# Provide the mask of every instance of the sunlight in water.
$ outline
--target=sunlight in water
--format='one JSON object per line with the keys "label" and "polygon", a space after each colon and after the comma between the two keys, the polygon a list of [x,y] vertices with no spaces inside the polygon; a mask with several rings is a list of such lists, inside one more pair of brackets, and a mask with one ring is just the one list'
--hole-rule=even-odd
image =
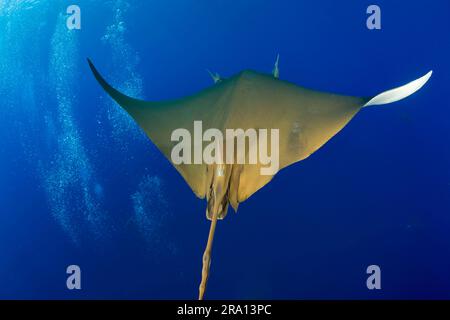
{"label": "sunlight in water", "polygon": [[138,229],[146,241],[148,243],[154,245],[159,241],[160,232],[159,231],[167,214],[167,209],[168,205],[163,193],[163,187],[161,179],[156,176],[145,175],[140,182],[136,191],[131,197],[133,204],[135,221]]}
{"label": "sunlight in water", "polygon": [[[147,143],[141,130],[120,107],[108,98],[106,106],[97,108],[98,132],[102,135],[86,136],[83,122],[78,118],[81,107],[80,97],[85,93],[80,92],[82,75],[79,70],[85,60],[80,55],[80,32],[74,32],[66,28],[66,14],[64,10],[60,11],[48,1],[0,1],[0,91],[4,104],[0,110],[0,114],[5,121],[2,133],[17,132],[11,136],[21,148],[22,153],[16,158],[29,164],[25,167],[42,182],[38,189],[43,192],[43,202],[47,202],[51,214],[67,235],[74,243],[79,244],[90,239],[105,239],[114,230],[123,230],[114,225],[114,212],[106,212],[106,195],[111,188],[97,170],[106,163],[95,163],[98,150],[90,147],[99,143],[119,149],[118,161],[134,156],[133,152],[128,152],[128,146],[137,142]],[[139,59],[137,54],[126,41],[125,15],[129,6],[125,1],[118,0],[113,2],[113,16],[101,40],[112,54],[110,58],[114,64],[125,65],[125,70],[113,71],[113,76],[121,89],[134,96],[142,96],[142,79],[136,70]],[[138,227],[147,243],[155,239],[156,229],[163,223],[159,218],[166,205],[162,195],[154,196],[155,191],[161,192],[161,179],[155,178],[143,180],[132,195],[125,189],[116,195],[132,203],[134,210],[128,214],[138,223]],[[58,14],[56,21],[39,18],[52,13]],[[129,170],[129,166],[121,165],[120,176]],[[43,42],[51,51],[41,50]]]}
{"label": "sunlight in water", "polygon": [[[100,40],[108,47],[107,51],[111,53],[112,65],[119,65],[124,67],[118,71],[111,70],[112,81],[124,92],[134,97],[141,97],[143,94],[143,81],[136,69],[139,62],[139,58],[138,54],[127,42],[125,36],[127,29],[124,21],[124,17],[130,5],[122,0],[116,0],[113,6],[113,20],[109,26],[107,26],[105,33]],[[111,127],[115,145],[120,147],[121,150],[128,151],[129,144],[135,142],[139,139],[145,142],[145,137],[134,121],[130,118],[126,112],[117,106],[113,101],[108,100],[107,105],[106,116]],[[105,117],[102,113],[100,116]],[[125,135],[128,138],[124,139]]]}
{"label": "sunlight in water", "polygon": [[52,213],[66,231],[75,242],[79,241],[81,229],[85,223],[95,237],[100,237],[104,234],[106,226],[105,215],[101,209],[96,194],[95,186],[97,185],[94,170],[80,135],[79,129],[73,117],[73,108],[77,99],[73,91],[76,86],[76,73],[78,60],[78,43],[77,34],[66,29],[64,22],[65,17],[61,15],[51,42],[50,80],[56,95],[57,110],[53,117],[48,118],[52,128],[58,128],[52,135],[56,140],[56,147],[49,167],[44,165],[42,174],[45,180],[45,186],[51,206]]}

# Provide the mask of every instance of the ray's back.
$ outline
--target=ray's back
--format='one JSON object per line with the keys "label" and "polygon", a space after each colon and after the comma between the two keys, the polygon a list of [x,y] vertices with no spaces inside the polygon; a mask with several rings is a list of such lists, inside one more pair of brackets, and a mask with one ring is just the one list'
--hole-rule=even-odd
{"label": "ray's back", "polygon": [[[185,128],[194,135],[194,121],[202,121],[203,131],[213,127],[223,132],[227,129],[265,129],[269,132],[273,129],[279,130],[279,168],[281,169],[307,157],[319,148],[344,127],[363,105],[365,99],[319,92],[307,89],[288,82],[276,79],[271,76],[251,71],[244,71],[190,97],[173,101],[140,105],[135,104],[126,109],[131,114],[170,161],[170,151],[176,143],[171,141],[171,133],[178,128]],[[238,202],[242,202],[270,181],[273,176],[260,174],[262,166],[259,162],[255,164],[244,163],[235,183]],[[198,196],[203,197],[207,191],[210,182],[207,173],[208,169],[206,164],[184,164],[175,166]],[[203,142],[203,147],[208,143]]]}

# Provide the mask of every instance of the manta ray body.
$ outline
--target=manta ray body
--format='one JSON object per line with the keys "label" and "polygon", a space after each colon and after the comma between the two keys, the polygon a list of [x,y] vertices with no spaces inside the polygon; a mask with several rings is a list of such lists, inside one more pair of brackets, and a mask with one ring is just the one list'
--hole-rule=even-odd
{"label": "manta ray body", "polygon": [[[432,71],[418,79],[398,88],[392,89],[370,98],[348,96],[314,91],[279,79],[278,57],[272,74],[264,74],[249,70],[243,71],[227,79],[221,79],[219,75],[210,73],[215,83],[213,86],[186,98],[169,101],[149,102],[135,99],[122,94],[107,83],[88,59],[90,67],[96,79],[107,93],[123,108],[129,113],[157,147],[174,166],[197,196],[207,200],[206,217],[212,221],[203,260],[202,278],[199,290],[199,299],[203,298],[209,273],[212,244],[217,220],[225,218],[230,204],[236,212],[238,205],[272,180],[274,175],[261,175],[262,162],[254,163],[175,164],[170,157],[174,143],[171,139],[172,132],[178,128],[184,128],[194,133],[194,121],[202,121],[204,128],[230,129],[275,128],[279,130],[279,168],[281,169],[306,158],[316,151],[336,134],[364,107],[386,104],[400,100],[419,90],[431,77]],[[201,146],[193,146],[192,151]]]}

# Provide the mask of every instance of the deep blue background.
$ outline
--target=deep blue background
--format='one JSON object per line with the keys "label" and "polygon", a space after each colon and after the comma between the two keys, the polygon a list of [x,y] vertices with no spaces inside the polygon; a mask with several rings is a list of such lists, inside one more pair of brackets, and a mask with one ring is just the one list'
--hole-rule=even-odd
{"label": "deep blue background", "polygon": [[[68,31],[65,25],[67,3],[44,1],[5,1],[0,6],[0,298],[196,298],[200,277],[201,259],[210,223],[205,218],[205,201],[196,198],[182,179],[125,114],[103,93],[89,71],[85,58],[90,57],[108,80],[129,94],[153,100],[181,97],[212,85],[205,69],[216,71],[226,77],[247,68],[269,73],[279,52],[281,78],[313,89],[359,96],[373,95],[413,80],[433,69],[431,81],[419,92],[406,100],[382,107],[365,109],[340,133],[308,159],[284,170],[217,226],[207,298],[285,298],[296,299],[323,298],[450,298],[450,105],[449,101],[450,67],[450,4],[447,0],[417,1],[375,1],[382,9],[382,30],[370,31],[366,27],[368,1],[227,1],[223,0],[167,1],[76,1],[82,11],[82,31]],[[66,290],[66,267],[74,263],[82,268],[82,291]],[[382,271],[382,291],[366,290],[366,266],[379,264]]]}

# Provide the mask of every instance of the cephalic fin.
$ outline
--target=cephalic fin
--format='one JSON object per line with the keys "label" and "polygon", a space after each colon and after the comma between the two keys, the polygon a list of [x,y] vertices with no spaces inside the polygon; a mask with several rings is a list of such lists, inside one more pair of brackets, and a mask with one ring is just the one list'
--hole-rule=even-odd
{"label": "cephalic fin", "polygon": [[206,71],[208,72],[212,79],[213,79],[214,83],[218,83],[222,81],[221,77],[220,76],[216,71],[216,73],[212,73],[211,71],[207,69]]}
{"label": "cephalic fin", "polygon": [[279,79],[279,54],[277,54],[277,56],[274,66],[272,73],[274,78],[277,79]]}

